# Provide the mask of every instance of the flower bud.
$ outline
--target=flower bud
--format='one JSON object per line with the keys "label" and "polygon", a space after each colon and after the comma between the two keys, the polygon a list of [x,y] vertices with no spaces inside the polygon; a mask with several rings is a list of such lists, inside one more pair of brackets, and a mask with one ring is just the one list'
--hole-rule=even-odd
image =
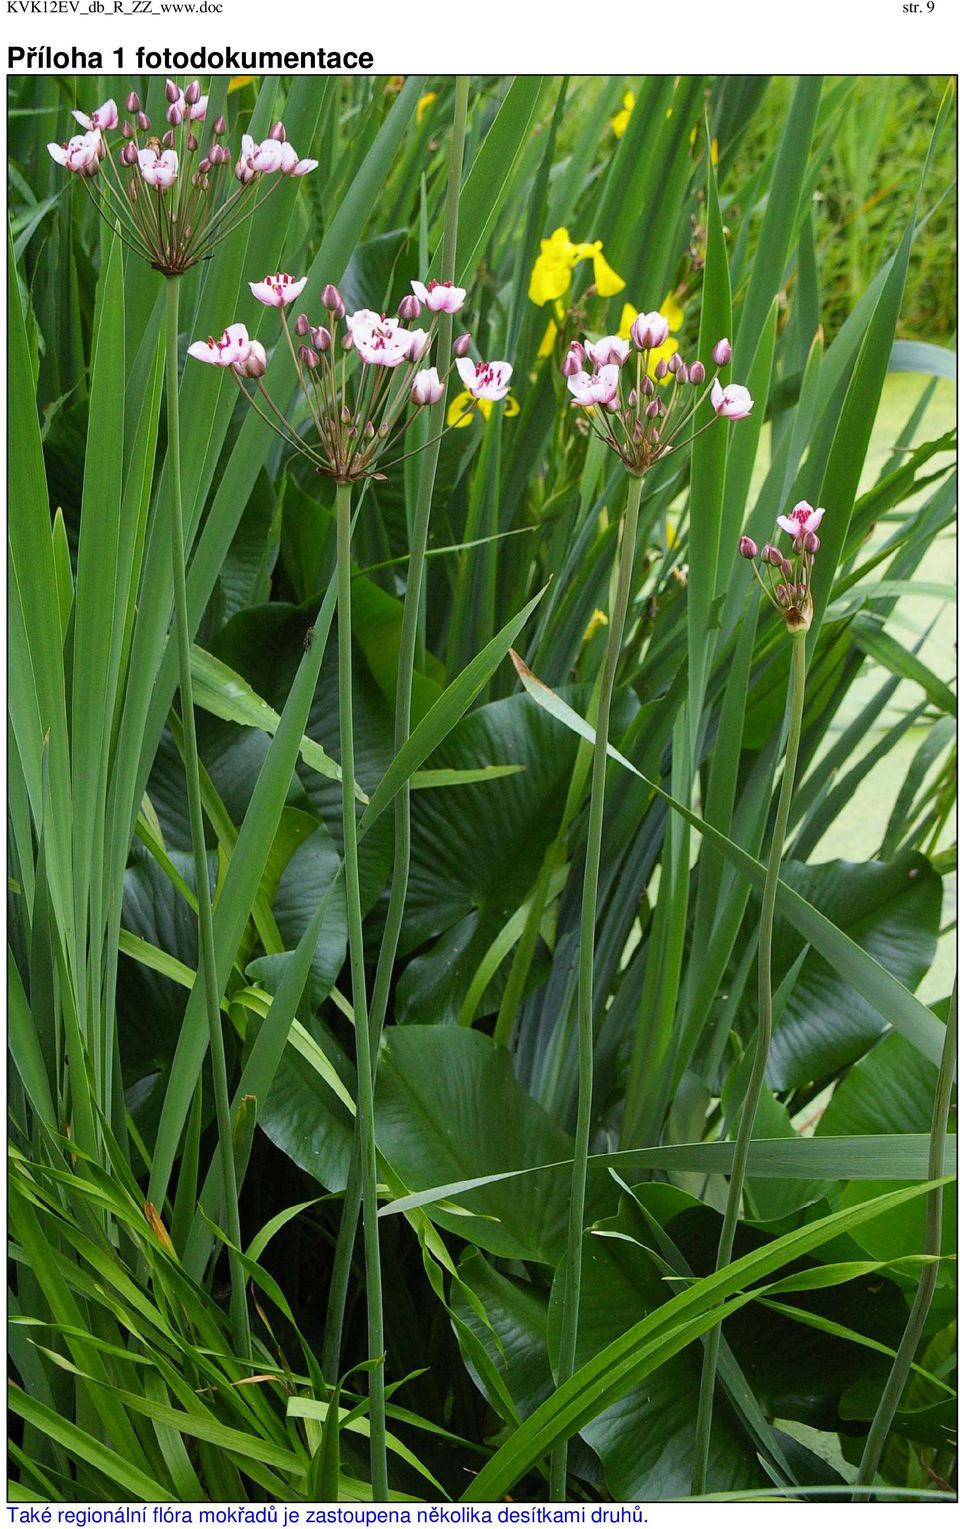
{"label": "flower bud", "polygon": [[126,98],[126,109],[131,115],[139,112],[141,104],[139,96],[135,91],[131,91]]}
{"label": "flower bud", "polygon": [[198,148],[198,141],[195,135],[191,132],[187,135],[186,144],[187,152],[195,152]]}
{"label": "flower bud", "polygon": [[410,395],[413,402],[421,407],[426,404],[438,404],[443,397],[443,385],[436,367],[428,367],[425,372],[418,372],[410,386]]}
{"label": "flower bud", "polygon": [[654,370],[654,375],[658,380],[662,380],[667,374],[668,369],[666,360],[662,357],[657,363]]}
{"label": "flower bud", "polygon": [[787,586],[781,583],[777,586],[776,595],[781,605],[786,606],[790,603],[790,595]]}
{"label": "flower bud", "polygon": [[659,430],[655,428],[651,428],[648,433],[648,439],[652,445],[659,445],[660,441],[660,434]]}
{"label": "flower bud", "polygon": [[200,99],[201,89],[199,82],[195,80],[186,87],[184,94],[184,98],[187,105],[191,106],[196,105]]}
{"label": "flower bud", "polygon": [[804,549],[804,533],[801,533],[793,538],[793,550],[798,553],[802,552]]}
{"label": "flower bud", "polygon": [[583,370],[581,362],[577,357],[571,348],[564,357],[561,366],[561,372],[564,377],[568,378],[579,374]]}
{"label": "flower bud", "polygon": [[655,419],[658,415],[659,411],[658,400],[653,400],[645,408],[644,412],[646,419]]}
{"label": "flower bud", "polygon": [[327,310],[339,317],[343,317],[345,313],[345,306],[343,298],[337,286],[333,284],[328,284],[323,288],[322,301]]}
{"label": "flower bud", "polygon": [[398,307],[398,318],[405,323],[418,318],[421,312],[421,304],[414,294],[407,294],[401,300]]}
{"label": "flower bud", "polygon": [[120,160],[123,165],[131,167],[138,163],[138,152],[136,144],[132,142],[127,142],[123,146],[120,152]]}
{"label": "flower bud", "polygon": [[133,137],[134,131],[133,127],[129,121],[124,121],[121,129],[122,137],[127,140],[131,139]]}
{"label": "flower bud", "polygon": [[689,370],[683,362],[677,367],[675,375],[678,384],[686,384],[689,380]]}
{"label": "flower bud", "polygon": [[712,359],[715,365],[720,366],[726,365],[730,362],[732,355],[732,347],[728,338],[723,338],[714,345],[712,352]]}
{"label": "flower bud", "polygon": [[167,79],[165,86],[165,93],[168,103],[173,104],[179,101],[181,92],[178,85],[172,79]]}
{"label": "flower bud", "polygon": [[792,561],[781,555],[779,565],[780,570],[785,579],[789,579],[792,574]]}
{"label": "flower bud", "polygon": [[213,134],[216,136],[221,136],[227,131],[227,125],[224,117],[221,113],[216,119],[213,125]]}
{"label": "flower bud", "polygon": [[296,335],[303,337],[311,331],[311,327],[309,319],[305,313],[301,313],[296,318],[294,327]]}
{"label": "flower bud", "polygon": [[376,433],[375,428],[371,421],[367,420],[364,425],[363,430],[363,434],[366,439],[373,439]]}
{"label": "flower bud", "polygon": [[149,132],[151,127],[151,120],[145,112],[139,111],[137,115],[137,125],[139,130],[143,132]]}
{"label": "flower bud", "polygon": [[469,351],[472,336],[468,333],[458,337],[453,344],[453,353],[456,358],[460,359],[466,357]]}
{"label": "flower bud", "polygon": [[653,381],[647,376],[643,376],[640,382],[640,392],[643,396],[648,397],[652,396],[655,390]]}
{"label": "flower bud", "polygon": [[779,568],[783,561],[782,556],[777,548],[769,543],[765,543],[760,553],[761,561],[771,566]]}
{"label": "flower bud", "polygon": [[653,350],[663,345],[669,333],[669,321],[661,314],[655,311],[648,314],[638,313],[630,328],[630,335],[635,345],[642,350]]}
{"label": "flower bud", "polygon": [[310,370],[314,370],[319,364],[319,355],[312,347],[305,345],[301,345],[298,349],[298,356],[305,366]]}
{"label": "flower bud", "polygon": [[286,141],[286,134],[283,122],[278,120],[270,129],[269,138],[274,141],[277,141],[282,143]]}
{"label": "flower bud", "polygon": [[164,149],[172,149],[175,144],[175,133],[171,130],[164,133],[161,141]]}
{"label": "flower bud", "polygon": [[249,354],[241,369],[243,375],[252,378],[258,378],[264,375],[267,368],[267,359],[265,349],[259,341],[251,341]]}
{"label": "flower bud", "polygon": [[174,104],[168,107],[166,114],[166,120],[174,127],[178,126],[183,122],[184,118],[183,110],[178,104]]}
{"label": "flower bud", "polygon": [[331,342],[331,337],[330,332],[325,326],[317,326],[312,329],[311,333],[314,346],[321,353],[329,349]]}
{"label": "flower bud", "polygon": [[705,381],[706,371],[704,364],[697,358],[689,367],[688,373],[690,384],[699,385]]}
{"label": "flower bud", "polygon": [[808,531],[803,534],[802,540],[803,550],[808,553],[815,554],[820,550],[820,540],[817,534],[812,531]]}
{"label": "flower bud", "polygon": [[740,538],[739,545],[739,552],[742,557],[749,560],[756,558],[758,551],[757,543],[749,537],[745,535]]}
{"label": "flower bud", "polygon": [[667,369],[670,374],[676,376],[682,365],[682,359],[677,351],[669,357],[667,364]]}

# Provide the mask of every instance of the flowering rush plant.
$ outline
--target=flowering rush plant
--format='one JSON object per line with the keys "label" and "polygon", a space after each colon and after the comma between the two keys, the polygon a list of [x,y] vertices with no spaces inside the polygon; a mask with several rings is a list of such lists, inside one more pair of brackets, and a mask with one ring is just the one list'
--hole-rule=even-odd
{"label": "flowering rush plant", "polygon": [[208,99],[195,79],[182,90],[174,80],[166,80],[165,127],[150,121],[135,90],[126,97],[123,121],[116,102],[111,98],[90,113],[77,109],[72,114],[83,130],[65,142],[46,145],[52,158],[80,181],[103,217],[118,230],[124,243],[165,275],[178,276],[203,259],[257,208],[262,181],[269,180],[274,191],[284,177],[301,177],[317,167],[318,160],[299,157],[289,140],[282,122],[275,123],[266,139],[259,143],[245,133],[236,157],[224,140],[228,129],[221,115],[207,129]]}
{"label": "flowering rush plant", "polygon": [[[805,632],[811,625],[813,611],[810,584],[815,557],[820,547],[820,539],[817,534],[825,509],[815,508],[805,501],[800,501],[789,513],[778,517],[777,524],[792,540],[791,556],[786,556],[773,544],[767,543],[760,549],[752,538],[745,535],[740,538],[739,553],[750,562],[764,595],[783,617],[789,630],[794,633]],[[757,561],[763,566],[765,579],[757,569]]]}
{"label": "flowering rush plant", "polygon": [[716,419],[740,420],[750,416],[754,403],[747,389],[737,383],[722,383],[719,373],[730,363],[732,349],[726,337],[713,346],[712,358],[716,371],[707,387],[707,369],[699,358],[686,363],[678,350],[649,366],[651,354],[665,347],[669,334],[669,321],[661,312],[637,313],[626,338],[617,335],[572,342],[561,366],[574,407],[583,408],[590,429],[619,455],[627,471],[640,477],[662,456],[691,440]]}
{"label": "flowering rush plant", "polygon": [[[231,324],[218,341],[212,337],[192,344],[187,353],[196,360],[231,370],[256,411],[284,440],[313,463],[318,472],[345,484],[371,476],[382,478],[381,460],[387,447],[398,444],[420,410],[437,404],[443,396],[449,370],[443,374],[427,363],[440,316],[461,311],[467,291],[448,282],[412,282],[412,291],[401,299],[395,318],[364,308],[347,315],[343,296],[334,284],[326,284],[321,295],[327,321],[316,326],[304,311],[291,323],[287,311],[302,294],[307,279],[279,273],[249,284],[252,295],[266,306],[278,308],[283,338],[292,358],[308,416],[305,429],[282,412],[264,380],[269,365],[266,348],[239,323]],[[506,361],[474,361],[468,354],[471,336],[463,333],[453,344],[454,362],[472,408],[502,400],[508,395],[512,368]],[[244,378],[254,382],[252,391],[244,387]]]}

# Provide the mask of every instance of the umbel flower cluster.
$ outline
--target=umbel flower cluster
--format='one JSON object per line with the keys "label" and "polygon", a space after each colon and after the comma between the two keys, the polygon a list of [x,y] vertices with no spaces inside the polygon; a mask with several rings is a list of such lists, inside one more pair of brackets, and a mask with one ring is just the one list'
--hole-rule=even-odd
{"label": "umbel flower cluster", "polygon": [[[449,282],[412,282],[412,291],[401,299],[395,318],[364,308],[347,315],[343,296],[334,284],[325,285],[322,295],[326,321],[316,326],[304,311],[291,323],[287,311],[303,291],[307,279],[277,272],[249,285],[253,295],[266,306],[279,309],[283,340],[292,358],[305,406],[296,420],[287,417],[263,381],[269,367],[266,348],[239,323],[231,324],[218,341],[212,337],[192,344],[187,354],[202,362],[231,370],[254,409],[287,443],[313,463],[319,473],[344,483],[385,474],[380,470],[385,451],[398,445],[419,411],[441,401],[449,372],[441,376],[436,366],[422,365],[428,360],[440,315],[460,312],[467,292]],[[454,363],[472,407],[505,399],[513,370],[506,361],[477,361],[469,358],[470,336],[464,333],[453,344]],[[244,378],[253,381],[253,389],[244,387]]]}
{"label": "umbel flower cluster", "polygon": [[112,98],[89,114],[75,109],[73,116],[84,130],[64,143],[48,143],[50,156],[78,179],[110,226],[117,226],[123,242],[165,275],[178,276],[205,258],[256,209],[261,181],[273,178],[271,190],[286,176],[301,177],[316,167],[318,161],[299,157],[287,138],[283,123],[278,121],[261,143],[244,134],[236,159],[225,141],[228,126],[221,115],[206,129],[208,101],[196,79],[181,90],[174,80],[167,80],[165,124],[153,124],[135,90],[126,97],[124,120]]}
{"label": "umbel flower cluster", "polygon": [[668,340],[670,325],[662,312],[637,313],[626,338],[611,334],[594,341],[573,341],[561,365],[574,406],[583,409],[591,430],[619,455],[628,473],[642,476],[659,458],[690,441],[717,418],[735,421],[749,417],[754,403],[746,387],[721,381],[719,373],[729,364],[733,351],[727,338],[718,341],[711,352],[716,371],[707,387],[707,369],[699,358],[686,363],[678,350],[653,360]]}
{"label": "umbel flower cluster", "polygon": [[[822,507],[815,508],[805,501],[800,501],[789,514],[778,516],[777,524],[792,540],[792,556],[785,556],[774,544],[766,543],[760,550],[752,538],[745,535],[740,539],[739,549],[741,556],[749,560],[765,596],[783,617],[790,632],[805,632],[811,625],[813,610],[810,588],[811,574],[820,543],[817,532],[825,511]],[[762,565],[766,579],[757,569],[757,561]]]}

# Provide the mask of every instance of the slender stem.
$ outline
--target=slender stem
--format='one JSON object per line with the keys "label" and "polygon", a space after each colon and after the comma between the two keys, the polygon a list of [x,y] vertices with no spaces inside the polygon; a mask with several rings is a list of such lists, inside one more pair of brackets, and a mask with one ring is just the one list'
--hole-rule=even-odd
{"label": "slender stem", "polygon": [[235,1251],[242,1246],[225,1054],[216,971],[210,883],[204,833],[199,764],[191,678],[191,637],[187,604],[180,455],[178,354],[179,278],[166,279],[165,367],[166,371],[168,454],[170,478],[174,601],[183,733],[183,753],[198,904],[199,944],[209,1030],[216,1115],[222,1167],[226,1231],[230,1240],[231,1310],[237,1343],[242,1357],[249,1358],[252,1354],[243,1268]]}
{"label": "slender stem", "polygon": [[[792,633],[792,657],[786,710],[788,730],[780,792],[763,887],[758,932],[758,1024],[754,1056],[737,1129],[725,1210],[716,1263],[717,1271],[730,1263],[746,1172],[750,1142],[763,1087],[772,1034],[772,961],[773,931],[777,889],[800,744],[805,684],[805,630]],[[705,1339],[694,1451],[692,1494],[701,1496],[706,1490],[713,1405],[721,1332],[719,1323],[712,1328]]]}
{"label": "slender stem", "polygon": [[[368,1349],[371,1359],[381,1360],[385,1351],[378,1218],[372,1051],[366,996],[356,813],[352,693],[351,610],[351,484],[338,481],[336,497],[338,590],[339,710],[343,813],[344,867],[357,1058],[357,1130],[360,1152],[367,1304]],[[370,1375],[370,1459],[373,1500],[389,1500],[386,1448],[384,1364],[377,1363]]]}
{"label": "slender stem", "polygon": [[[902,1338],[868,1434],[857,1478],[858,1486],[877,1484],[878,1471],[886,1440],[907,1383],[934,1296],[939,1262],[931,1262],[923,1267]],[[945,1151],[952,1091],[957,1061],[957,987],[955,982],[948,1016],[934,1100],[928,1166],[928,1179],[942,1179],[945,1169]],[[943,1187],[931,1191],[927,1197],[924,1253],[939,1261],[942,1243]]]}
{"label": "slender stem", "polygon": [[[410,734],[413,676],[432,499],[440,446],[440,435],[426,449],[422,461],[411,537],[409,566],[399,645],[394,738],[394,750],[398,753]],[[378,1042],[384,1023],[398,946],[409,877],[411,842],[410,817],[410,787],[407,781],[397,794],[394,815],[394,859],[391,890],[371,1004],[371,1046],[375,1073]],[[359,1174],[355,1154],[348,1179],[331,1280],[323,1352],[323,1368],[329,1378],[338,1372],[344,1314],[359,1208]],[[448,175],[441,274],[443,280],[455,280],[459,199],[469,91],[469,77],[456,78],[454,115]],[[439,327],[438,368],[442,376],[449,370],[452,345],[452,316],[443,315]]]}
{"label": "slender stem", "polygon": [[[593,1096],[594,986],[594,958],[605,784],[611,706],[627,615],[635,555],[642,477],[630,476],[616,587],[598,701],[581,909],[578,996],[578,1101],[563,1291],[561,1329],[556,1381],[559,1387],[573,1375],[575,1364],[579,1321],[584,1221]],[[553,1501],[566,1501],[567,1441],[562,1442],[552,1453],[550,1464],[550,1496]]]}

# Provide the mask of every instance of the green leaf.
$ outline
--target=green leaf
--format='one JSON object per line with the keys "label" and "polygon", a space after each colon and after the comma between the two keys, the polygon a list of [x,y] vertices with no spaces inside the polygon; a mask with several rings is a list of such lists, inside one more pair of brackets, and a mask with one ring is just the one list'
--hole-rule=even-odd
{"label": "green leaf", "polygon": [[462,1495],[464,1501],[493,1501],[500,1497],[558,1441],[571,1436],[612,1403],[737,1307],[765,1291],[761,1285],[739,1296],[733,1294],[841,1233],[851,1231],[883,1210],[892,1209],[932,1189],[937,1181],[921,1186],[897,1191],[869,1205],[845,1209],[785,1235],[708,1276],[659,1307],[597,1353],[533,1413],[497,1451]]}
{"label": "green leaf", "polygon": [[852,628],[855,644],[892,674],[911,681],[924,690],[929,700],[944,713],[957,717],[957,699],[950,687],[927,667],[916,655],[905,648],[874,618],[865,614],[859,614],[853,619]]}
{"label": "green leaf", "polygon": [[367,832],[401,787],[444,739],[494,672],[545,592],[542,588],[467,665],[445,689],[385,771],[360,819],[359,832],[361,836]]}
{"label": "green leaf", "polygon": [[[271,735],[275,734],[280,721],[280,715],[261,698],[245,680],[220,659],[194,645],[191,652],[191,671],[194,683],[194,698],[197,705],[224,720],[259,729]],[[315,741],[304,735],[299,746],[300,757],[314,770],[330,779],[341,780],[340,768]],[[365,804],[369,799],[357,785],[356,798]]]}
{"label": "green leaf", "polygon": [[[377,1076],[377,1145],[403,1183],[415,1189],[459,1176],[480,1166],[488,1173],[570,1157],[570,1140],[516,1082],[508,1054],[477,1031],[410,1025],[387,1030]],[[436,1207],[432,1217],[442,1226],[500,1256],[555,1263],[563,1244],[569,1191],[562,1175],[552,1173],[547,1180],[517,1176],[509,1186],[495,1182],[472,1197],[467,1213]],[[609,1191],[602,1187],[600,1197],[609,1199]]]}
{"label": "green leaf", "polygon": [[[907,1035],[922,1054],[937,1062],[942,1051],[943,1035],[939,1020],[876,960],[781,880],[778,889],[777,910],[883,1018]],[[755,888],[761,887],[765,873],[762,864],[647,778],[612,746],[607,746],[609,754],[698,829]],[[514,654],[514,662],[525,688],[534,699],[567,727],[593,743],[596,731],[541,682]]]}

